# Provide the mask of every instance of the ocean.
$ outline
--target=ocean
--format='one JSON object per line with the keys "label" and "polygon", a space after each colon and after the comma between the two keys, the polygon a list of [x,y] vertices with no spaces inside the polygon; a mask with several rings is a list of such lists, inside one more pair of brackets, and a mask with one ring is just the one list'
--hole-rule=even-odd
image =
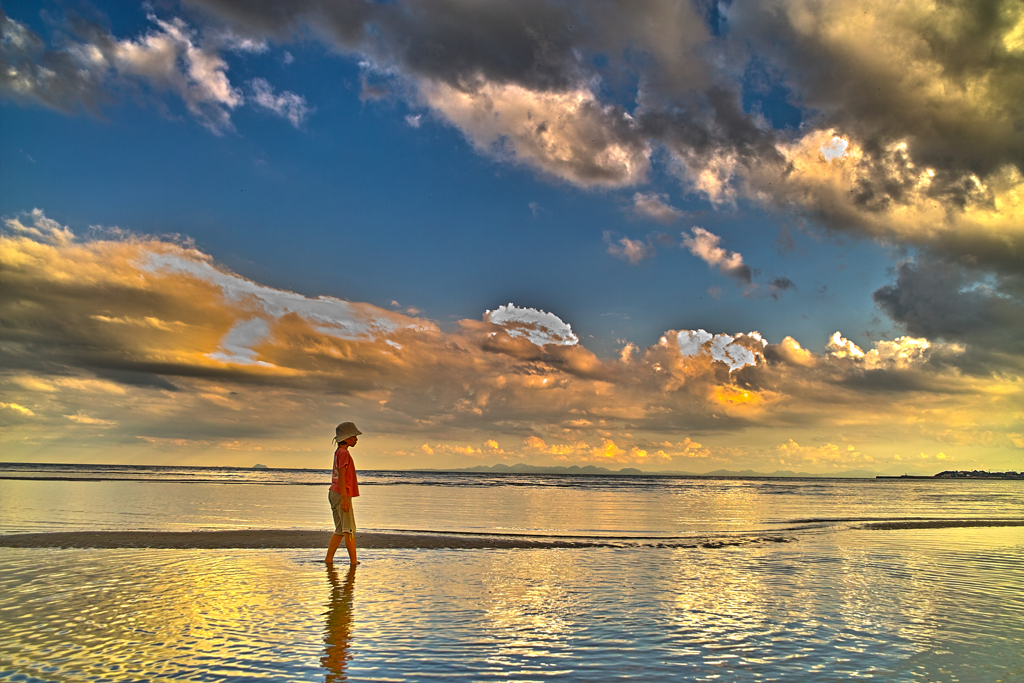
{"label": "ocean", "polygon": [[[1005,681],[1024,680],[1024,481],[756,479],[364,471],[355,508],[360,530],[482,537],[600,539],[601,547],[531,549],[363,549],[358,569],[325,567],[322,549],[0,549],[0,681],[415,681],[445,678],[478,681],[612,680],[784,681]],[[325,471],[0,464],[0,535],[78,531],[136,531],[329,530]]]}

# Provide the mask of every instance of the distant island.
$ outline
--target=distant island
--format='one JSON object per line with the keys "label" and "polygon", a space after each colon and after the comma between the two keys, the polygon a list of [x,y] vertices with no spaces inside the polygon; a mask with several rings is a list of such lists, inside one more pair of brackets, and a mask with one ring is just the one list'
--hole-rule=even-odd
{"label": "distant island", "polygon": [[894,479],[984,479],[1015,480],[1024,480],[1024,472],[1009,471],[1005,472],[992,472],[976,470],[970,471],[960,470],[958,471],[944,471],[931,476],[904,475],[892,476],[878,475],[877,478]]}
{"label": "distant island", "polygon": [[855,470],[825,474],[819,474],[778,470],[771,473],[758,472],[753,470],[733,471],[724,469],[705,473],[700,473],[685,471],[657,471],[647,472],[634,468],[625,468],[614,470],[599,466],[539,466],[521,463],[513,465],[498,464],[490,466],[482,465],[466,468],[446,468],[441,471],[457,472],[528,474],[556,474],[662,476],[745,478],[761,477],[766,478],[871,478],[876,476],[875,472],[863,470]]}
{"label": "distant island", "polygon": [[488,466],[482,465],[465,468],[444,468],[422,469],[417,471],[470,472],[475,473],[607,475],[699,477],[744,478],[831,478],[926,479],[948,478],[965,479],[1024,479],[1024,473],[1011,471],[1006,472],[968,471],[946,471],[933,475],[908,474],[896,475],[882,475],[870,470],[851,470],[826,474],[778,470],[768,473],[751,470],[734,471],[722,469],[704,473],[684,471],[644,471],[631,467],[614,470],[604,467],[591,465],[585,466],[541,466],[520,463],[512,465],[498,464]]}
{"label": "distant island", "polygon": [[267,465],[257,463],[252,466],[252,469],[268,469]]}

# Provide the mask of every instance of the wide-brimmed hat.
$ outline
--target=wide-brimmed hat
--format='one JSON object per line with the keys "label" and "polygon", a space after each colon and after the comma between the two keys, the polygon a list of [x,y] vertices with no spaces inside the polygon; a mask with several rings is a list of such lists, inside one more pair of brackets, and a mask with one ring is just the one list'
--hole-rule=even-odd
{"label": "wide-brimmed hat", "polygon": [[353,436],[361,435],[363,433],[357,429],[356,425],[352,422],[343,422],[336,427],[336,440],[340,442],[345,440]]}

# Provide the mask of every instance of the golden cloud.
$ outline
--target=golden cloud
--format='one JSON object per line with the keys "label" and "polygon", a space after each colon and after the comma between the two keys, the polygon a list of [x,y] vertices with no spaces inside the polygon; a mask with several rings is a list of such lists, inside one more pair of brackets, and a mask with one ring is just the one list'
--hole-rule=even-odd
{"label": "golden cloud", "polygon": [[[968,171],[956,172],[916,162],[906,138],[867,150],[864,143],[849,135],[841,138],[835,129],[812,131],[797,141],[778,145],[784,165],[760,164],[745,173],[749,193],[767,204],[782,204],[808,211],[830,226],[858,230],[875,237],[928,247],[990,265],[1017,263],[1024,248],[1024,177],[1016,166],[1007,163],[982,176]],[[843,142],[841,154],[834,155],[836,139]]]}
{"label": "golden cloud", "polygon": [[71,430],[86,443],[101,426],[106,446],[170,448],[179,441],[214,452],[246,450],[240,444],[302,455],[320,444],[323,426],[337,423],[339,410],[388,442],[391,453],[456,463],[458,458],[668,465],[676,460],[779,459],[777,450],[748,442],[747,435],[787,432],[787,440],[821,429],[842,429],[864,444],[856,458],[843,451],[836,460],[854,464],[881,457],[881,442],[941,442],[1003,454],[1014,448],[1012,439],[971,440],[971,434],[1005,433],[1020,420],[1022,385],[1019,376],[981,377],[961,373],[954,364],[958,349],[913,336],[880,342],[866,352],[836,333],[824,354],[816,354],[789,337],[773,346],[756,333],[730,334],[669,330],[652,346],[601,359],[568,336],[570,328],[556,314],[511,306],[502,316],[463,321],[450,333],[429,321],[364,304],[323,297],[311,298],[259,285],[222,268],[187,244],[125,235],[105,240],[47,239],[43,231],[10,230],[0,238],[3,373],[0,378],[5,447],[62,439]]}

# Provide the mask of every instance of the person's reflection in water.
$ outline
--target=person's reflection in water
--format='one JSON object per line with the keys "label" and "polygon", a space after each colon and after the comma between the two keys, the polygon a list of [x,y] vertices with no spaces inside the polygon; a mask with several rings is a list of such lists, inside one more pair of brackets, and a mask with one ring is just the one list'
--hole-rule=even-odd
{"label": "person's reflection in water", "polygon": [[326,669],[325,682],[347,681],[346,667],[350,659],[349,648],[352,613],[353,589],[356,569],[354,565],[349,568],[343,581],[339,577],[339,573],[332,565],[328,565],[327,571],[331,586],[331,597],[326,614],[327,621],[324,636],[325,648],[320,664]]}

